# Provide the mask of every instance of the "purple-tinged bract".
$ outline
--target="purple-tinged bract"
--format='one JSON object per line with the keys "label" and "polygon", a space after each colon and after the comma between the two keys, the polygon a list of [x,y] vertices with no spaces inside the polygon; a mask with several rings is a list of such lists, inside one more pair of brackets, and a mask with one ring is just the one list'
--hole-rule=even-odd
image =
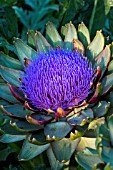
{"label": "purple-tinged bract", "polygon": [[55,110],[59,107],[63,108],[64,109],[71,107],[78,104],[78,103],[83,101],[88,96],[90,89],[90,84],[92,83],[93,79],[93,71],[91,62],[90,65],[88,61],[82,54],[81,54],[77,51],[72,51],[60,49],[56,49],[58,50],[53,50],[49,52],[44,53],[40,53],[35,60],[31,62],[27,68],[25,68],[25,74],[23,78],[22,79],[22,83],[21,88],[23,91],[26,97],[30,102],[31,104],[40,109],[50,109]]}

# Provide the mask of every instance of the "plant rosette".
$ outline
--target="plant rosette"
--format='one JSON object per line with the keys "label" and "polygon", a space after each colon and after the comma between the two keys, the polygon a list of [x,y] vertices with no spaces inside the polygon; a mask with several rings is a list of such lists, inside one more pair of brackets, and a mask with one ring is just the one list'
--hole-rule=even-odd
{"label": "plant rosette", "polygon": [[0,72],[1,76],[0,93],[1,100],[0,101],[1,117],[9,120],[8,123],[4,123],[1,127],[1,131],[3,134],[0,138],[0,142],[9,143],[24,140],[23,146],[19,156],[19,160],[29,160],[47,150],[47,154],[52,168],[56,165],[56,169],[60,169],[69,160],[76,149],[80,141],[80,137],[84,135],[88,136],[88,133],[91,129],[93,134],[96,124],[112,107],[112,89],[113,85],[112,48],[112,44],[104,46],[104,37],[101,31],[97,31],[96,35],[92,41],[90,41],[90,35],[86,26],[82,22],[78,27],[78,31],[71,22],[61,28],[62,38],[60,35],[53,24],[50,21],[46,26],[46,34],[47,40],[38,30],[35,34],[34,30],[29,30],[27,34],[27,45],[21,39],[17,38],[14,39],[14,44],[17,51],[19,61],[1,52],[0,53]]}

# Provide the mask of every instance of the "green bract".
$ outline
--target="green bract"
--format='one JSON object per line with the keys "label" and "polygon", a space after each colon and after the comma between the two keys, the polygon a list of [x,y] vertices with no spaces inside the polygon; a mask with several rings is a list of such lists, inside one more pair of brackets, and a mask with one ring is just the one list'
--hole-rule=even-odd
{"label": "green bract", "polygon": [[[113,106],[112,99],[113,99],[112,95],[113,79],[112,58],[110,58],[110,45],[105,46],[104,41],[104,37],[101,31],[97,31],[96,35],[92,41],[90,39],[90,35],[88,30],[86,26],[82,22],[78,27],[78,32],[71,22],[67,24],[61,28],[61,35],[59,34],[52,22],[48,22],[46,26],[46,35],[47,39],[45,39],[41,33],[37,31],[36,34],[33,30],[29,30],[27,34],[27,45],[21,39],[17,38],[14,39],[14,44],[17,51],[19,60],[12,58],[1,52],[0,53],[0,75],[1,73],[0,82],[0,98],[1,96],[0,105],[0,114],[1,118],[8,119],[8,123],[3,123],[3,126],[1,128],[1,133],[3,134],[0,138],[0,142],[9,143],[24,140],[23,146],[19,155],[18,158],[23,161],[31,159],[38,155],[47,149],[47,155],[52,169],[61,169],[64,165],[70,159],[76,148],[80,148],[80,141],[87,140],[81,136],[91,137],[95,137],[94,130],[96,127],[98,122],[103,123],[103,116],[105,116],[108,111],[110,111]],[[27,102],[22,92],[19,88],[20,84],[20,78],[24,69],[24,65],[28,65],[31,60],[35,59],[40,52],[46,52],[51,49],[55,49],[60,48],[73,50],[77,50],[87,56],[88,60],[92,62],[95,73],[95,78],[91,88],[91,93],[86,100],[81,103],[81,104],[66,110],[59,108],[57,110],[59,116],[56,119],[55,114],[51,114],[52,111],[36,111],[31,108]],[[103,163],[98,156],[97,159],[97,163]],[[110,133],[111,142],[113,139],[112,133]],[[111,129],[111,123],[108,123],[109,128]],[[81,154],[77,158],[79,163],[79,161]],[[99,153],[103,156],[104,151]],[[105,159],[104,162],[111,162]],[[87,152],[93,153],[93,150]],[[100,145],[98,143],[98,150]]]}

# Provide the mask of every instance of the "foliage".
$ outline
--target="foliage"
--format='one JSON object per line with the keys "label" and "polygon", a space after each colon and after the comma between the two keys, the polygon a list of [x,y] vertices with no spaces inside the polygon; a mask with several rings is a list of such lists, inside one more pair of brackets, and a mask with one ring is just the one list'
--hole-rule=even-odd
{"label": "foliage", "polygon": [[[113,137],[112,133],[113,121],[113,49],[113,20],[112,16],[113,12],[113,0],[55,0],[47,0],[43,1],[39,0],[22,0],[18,1],[10,0],[0,0],[0,51],[0,78],[0,144],[0,167],[3,167],[3,170],[32,170],[69,169],[77,167],[77,169],[102,169],[106,170],[113,169],[113,163],[112,159],[113,151]],[[34,59],[38,52],[46,51],[51,47],[53,48],[60,47],[73,49],[73,45],[75,49],[79,50],[87,56],[92,63],[97,72],[96,73],[97,78],[85,104],[84,105],[74,109],[67,117],[60,117],[57,119],[51,114],[48,116],[45,111],[40,112],[36,111],[34,115],[34,110],[30,110],[23,105],[24,97],[18,88],[19,84],[18,80],[24,69],[24,64],[29,64],[30,60]],[[47,40],[38,32],[35,33],[36,29],[40,31],[46,36]],[[52,122],[46,125],[43,125],[43,121],[48,121]],[[57,33],[56,26],[60,32],[61,28],[61,34]],[[71,20],[74,24],[74,25],[69,21]],[[105,46],[105,45],[110,43],[112,44]],[[62,114],[62,110],[58,115]]]}
{"label": "foliage", "polygon": [[45,25],[49,20],[56,22],[58,22],[53,20],[56,19],[52,17],[53,12],[57,11],[58,13],[59,9],[57,4],[54,4],[54,2],[50,0],[43,1],[37,0],[25,0],[25,3],[28,7],[29,5],[29,10],[25,10],[21,7],[13,6],[13,8],[15,11],[15,12],[24,26],[24,27],[28,29],[39,30],[42,32],[44,31]]}

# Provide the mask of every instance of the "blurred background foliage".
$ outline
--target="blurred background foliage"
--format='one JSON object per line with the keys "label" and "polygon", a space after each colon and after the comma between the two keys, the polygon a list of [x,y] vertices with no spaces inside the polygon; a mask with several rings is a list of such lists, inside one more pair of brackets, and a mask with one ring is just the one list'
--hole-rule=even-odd
{"label": "blurred background foliage", "polygon": [[[14,48],[13,43],[14,37],[18,37],[26,41],[26,32],[30,29],[41,31],[45,36],[45,26],[48,21],[52,21],[55,25],[60,32],[62,24],[63,26],[71,20],[76,27],[83,21],[89,29],[92,40],[96,32],[96,31],[102,29],[103,33],[106,38],[106,44],[112,43],[113,39],[113,0],[0,0],[0,50],[13,57],[16,57]],[[40,162],[40,167],[36,157],[31,161],[26,162],[22,162],[17,166],[18,162],[17,157],[19,151],[21,147],[21,143],[11,144],[0,144],[0,167],[4,167],[4,170],[20,170],[25,169],[29,170],[33,168],[34,164],[38,166],[33,170],[45,169],[43,163],[41,164],[43,161],[41,157],[37,158]],[[0,126],[6,123],[1,117],[0,122]],[[79,170],[83,170],[83,167],[77,166]],[[76,166],[78,162],[71,163]],[[7,165],[6,163],[7,160]]]}
{"label": "blurred background foliage", "polygon": [[96,32],[96,31],[102,29],[104,34],[110,42],[113,40],[113,6],[113,0],[1,0],[0,3],[0,47],[2,47],[5,52],[8,54],[9,50],[13,51],[13,37],[19,37],[23,39],[24,40],[26,40],[26,33],[29,29],[38,30],[42,32],[44,35],[45,31],[45,26],[48,21],[52,21],[60,31],[61,26],[67,23],[71,20],[74,24],[77,27],[79,23],[84,22],[85,24],[89,29],[92,39]]}

